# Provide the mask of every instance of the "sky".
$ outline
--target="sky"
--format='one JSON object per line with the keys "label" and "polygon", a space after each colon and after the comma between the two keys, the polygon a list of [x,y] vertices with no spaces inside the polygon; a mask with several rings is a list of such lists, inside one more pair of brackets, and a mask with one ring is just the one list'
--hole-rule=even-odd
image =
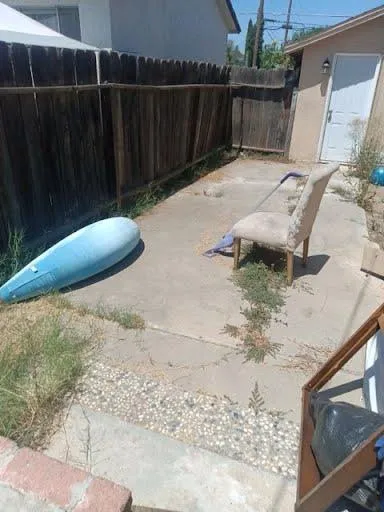
{"label": "sky", "polygon": [[[383,4],[383,0],[323,0],[319,3],[312,0],[293,0],[291,21],[295,27],[300,28],[316,26],[332,25],[340,22],[363,11],[377,7]],[[273,22],[266,22],[265,27],[264,39],[267,44],[275,40],[282,42],[284,37],[284,30],[279,28],[286,18],[289,0],[265,0],[265,18],[278,21],[277,23]],[[255,21],[259,0],[231,0],[242,29],[242,34],[230,36],[239,46],[243,52],[248,23],[251,17]]]}

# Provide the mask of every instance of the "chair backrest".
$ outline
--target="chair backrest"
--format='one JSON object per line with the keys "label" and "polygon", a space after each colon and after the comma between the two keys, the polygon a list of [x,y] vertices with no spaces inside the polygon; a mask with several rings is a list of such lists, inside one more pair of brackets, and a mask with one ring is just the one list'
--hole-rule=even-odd
{"label": "chair backrest", "polygon": [[296,249],[300,243],[310,236],[315,219],[323,196],[328,183],[333,173],[339,169],[340,163],[333,163],[328,165],[323,165],[311,172],[297,205],[291,217],[288,233],[287,248],[292,251]]}

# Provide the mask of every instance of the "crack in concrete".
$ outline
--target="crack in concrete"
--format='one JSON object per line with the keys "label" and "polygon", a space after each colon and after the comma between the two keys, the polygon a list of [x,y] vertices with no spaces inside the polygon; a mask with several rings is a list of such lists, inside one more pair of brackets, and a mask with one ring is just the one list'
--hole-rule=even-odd
{"label": "crack in concrete", "polygon": [[68,512],[72,512],[77,506],[77,505],[81,503],[84,498],[89,487],[93,479],[91,475],[88,476],[83,482],[74,484],[71,488],[71,496],[70,503],[67,509]]}
{"label": "crack in concrete", "polygon": [[86,463],[87,471],[91,472],[92,470],[92,455],[91,434],[91,427],[90,420],[86,413],[84,408],[82,407],[81,406],[82,412],[82,413],[87,423],[86,438],[85,449]]}
{"label": "crack in concrete", "polygon": [[178,332],[169,330],[156,325],[155,324],[147,323],[148,327],[147,329],[154,331],[160,332],[164,334],[168,334],[173,336],[177,336],[183,338],[196,342],[209,344],[221,347],[234,348],[232,343],[225,343],[210,339],[188,335]]}

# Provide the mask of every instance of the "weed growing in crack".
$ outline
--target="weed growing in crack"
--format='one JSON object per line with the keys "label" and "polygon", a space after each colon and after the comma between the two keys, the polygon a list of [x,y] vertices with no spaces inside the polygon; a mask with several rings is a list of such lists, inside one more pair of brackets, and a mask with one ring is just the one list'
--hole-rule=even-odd
{"label": "weed growing in crack", "polygon": [[263,407],[265,402],[259,390],[258,383],[256,382],[250,398],[249,401],[249,408],[253,409],[256,414],[258,414]]}
{"label": "weed growing in crack", "polygon": [[[272,321],[280,312],[285,303],[284,293],[286,286],[286,280],[285,273],[275,267],[270,268],[261,261],[249,261],[244,267],[234,273],[232,280],[237,287],[241,290],[243,298],[248,305],[240,310],[246,321],[241,327],[227,324],[224,328],[224,332],[240,340],[239,350],[244,353],[246,361],[263,362],[267,356],[275,357],[281,348],[281,344],[273,342],[267,337],[266,332]],[[252,252],[248,255],[250,260],[257,255]]]}

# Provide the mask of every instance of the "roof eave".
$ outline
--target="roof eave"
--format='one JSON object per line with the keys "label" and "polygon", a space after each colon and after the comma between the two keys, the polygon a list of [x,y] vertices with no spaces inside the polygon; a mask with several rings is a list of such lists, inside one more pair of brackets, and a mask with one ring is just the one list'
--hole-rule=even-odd
{"label": "roof eave", "polygon": [[305,49],[303,48],[321,41],[329,37],[332,37],[346,31],[378,18],[384,16],[384,6],[381,7],[365,12],[355,17],[349,19],[326,30],[306,39],[304,39],[296,43],[292,43],[285,46],[284,53],[291,54],[299,53]]}
{"label": "roof eave", "polygon": [[231,34],[239,34],[241,31],[240,23],[239,22],[235,11],[232,4],[231,0],[226,0],[226,3],[232,19],[233,23],[233,28],[228,32]]}

